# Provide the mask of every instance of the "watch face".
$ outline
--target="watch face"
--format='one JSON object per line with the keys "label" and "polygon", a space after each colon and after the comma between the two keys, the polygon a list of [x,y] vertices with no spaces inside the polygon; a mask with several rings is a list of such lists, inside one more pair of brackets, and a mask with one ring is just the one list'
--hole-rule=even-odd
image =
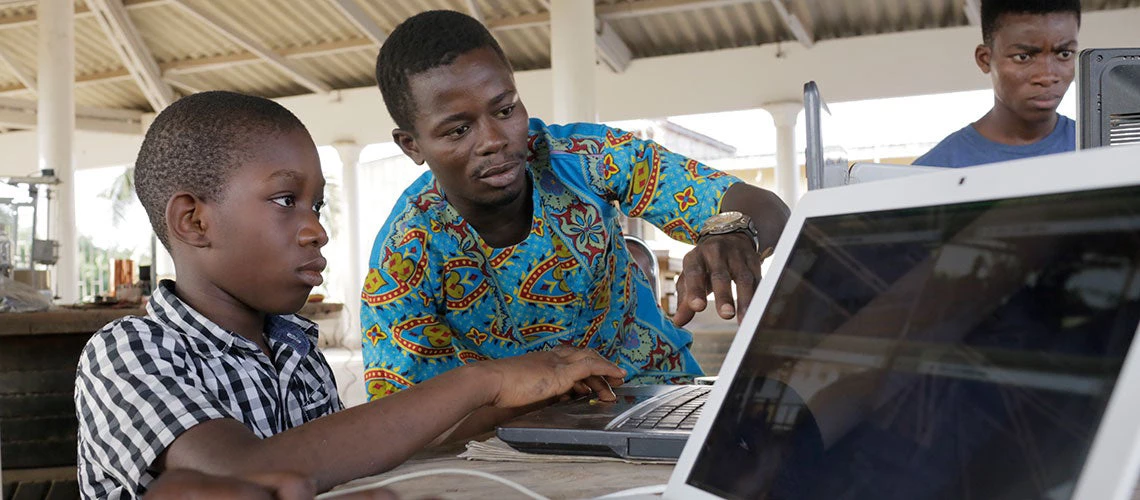
{"label": "watch face", "polygon": [[707,218],[702,228],[702,232],[715,232],[735,229],[738,224],[744,216],[742,213],[734,211],[728,211]]}
{"label": "watch face", "polygon": [[717,224],[722,224],[735,221],[739,219],[741,214],[738,212],[723,212],[725,213],[720,213],[710,218],[710,222],[713,222]]}

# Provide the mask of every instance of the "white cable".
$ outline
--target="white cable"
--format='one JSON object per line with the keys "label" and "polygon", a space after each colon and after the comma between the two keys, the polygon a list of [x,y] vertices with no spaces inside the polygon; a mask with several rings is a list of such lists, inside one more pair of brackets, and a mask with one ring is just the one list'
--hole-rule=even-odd
{"label": "white cable", "polygon": [[376,482],[342,490],[332,491],[316,496],[317,500],[323,500],[368,490],[377,489],[400,481],[441,474],[454,474],[475,476],[493,480],[510,487],[535,500],[549,500],[549,499],[515,482],[483,471],[453,468],[440,468],[404,474]]}
{"label": "white cable", "polygon": [[656,485],[652,485],[632,488],[615,492],[598,497],[594,500],[607,499],[614,499],[637,495],[646,495],[662,493],[666,490],[667,484],[658,484]]}

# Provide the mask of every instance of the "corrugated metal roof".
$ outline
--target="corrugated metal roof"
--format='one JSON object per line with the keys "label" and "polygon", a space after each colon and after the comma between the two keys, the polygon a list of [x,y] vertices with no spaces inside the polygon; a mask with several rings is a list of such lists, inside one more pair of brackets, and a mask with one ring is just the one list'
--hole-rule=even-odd
{"label": "corrugated metal roof", "polygon": [[[182,4],[220,21],[239,35],[283,57],[291,71],[334,89],[373,85],[376,43],[336,5],[339,1],[354,1],[367,22],[376,26],[382,37],[408,16],[430,9],[468,10],[473,3],[518,71],[550,66],[550,33],[547,0],[198,0],[110,0],[123,3],[134,26],[164,75],[178,93],[220,88],[277,97],[311,92],[299,76],[268,62],[216,27],[191,14]],[[968,24],[962,0],[595,0],[597,14],[628,46],[634,58],[639,58],[786,42],[797,40],[780,15],[779,5],[798,18],[815,41]],[[77,0],[76,43],[77,103],[82,106],[120,107],[147,110],[151,108],[85,1]],[[0,50],[25,73],[36,73],[36,3],[7,1],[0,9]],[[0,95],[32,98],[10,67],[0,63]],[[1083,0],[1085,11],[1140,7],[1140,0]]]}

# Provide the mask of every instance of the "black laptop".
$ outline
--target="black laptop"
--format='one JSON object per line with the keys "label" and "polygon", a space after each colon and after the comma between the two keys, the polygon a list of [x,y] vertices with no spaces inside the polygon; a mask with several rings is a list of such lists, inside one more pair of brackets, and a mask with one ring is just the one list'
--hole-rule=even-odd
{"label": "black laptop", "polygon": [[500,426],[497,432],[499,438],[521,452],[611,456],[630,459],[675,460],[679,455],[694,426],[712,385],[632,385],[613,388],[618,400],[604,403],[593,396],[586,396],[556,404],[520,417]]}

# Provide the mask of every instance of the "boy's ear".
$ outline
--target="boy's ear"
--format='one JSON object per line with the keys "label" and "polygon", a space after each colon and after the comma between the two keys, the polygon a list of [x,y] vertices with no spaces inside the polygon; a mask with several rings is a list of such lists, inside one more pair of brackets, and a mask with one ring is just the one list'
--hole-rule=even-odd
{"label": "boy's ear", "polygon": [[989,74],[991,70],[992,53],[992,49],[985,44],[979,44],[975,50],[975,61],[980,70],[985,74]]}
{"label": "boy's ear", "polygon": [[397,128],[392,131],[392,136],[396,144],[400,147],[404,154],[414,161],[418,165],[422,165],[425,161],[414,136],[411,132]]}
{"label": "boy's ear", "polygon": [[171,240],[177,240],[193,247],[203,248],[209,246],[210,242],[206,233],[207,223],[204,214],[205,205],[201,199],[189,192],[177,192],[169,201],[166,210],[167,229]]}

